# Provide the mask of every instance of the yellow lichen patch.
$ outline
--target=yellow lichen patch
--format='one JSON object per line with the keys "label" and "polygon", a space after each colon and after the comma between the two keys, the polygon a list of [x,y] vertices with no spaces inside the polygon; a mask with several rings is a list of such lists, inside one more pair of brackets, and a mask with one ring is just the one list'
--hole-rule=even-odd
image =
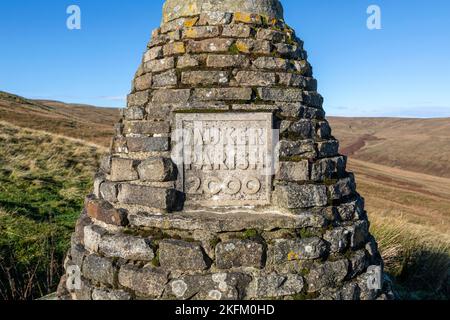
{"label": "yellow lichen patch", "polygon": [[184,30],[184,36],[188,38],[197,38],[198,36],[198,34],[197,29],[193,28],[188,28]]}
{"label": "yellow lichen patch", "polygon": [[248,13],[247,13],[238,12],[234,14],[234,21],[237,22],[245,23],[250,24],[262,24],[262,20],[263,20],[261,15]]}
{"label": "yellow lichen patch", "polygon": [[169,45],[170,46],[169,50],[169,54],[183,54],[187,51],[186,50],[185,46],[183,42],[176,42]]}
{"label": "yellow lichen patch", "polygon": [[194,26],[195,26],[199,19],[198,17],[193,17],[195,18],[189,18],[184,21],[184,25],[185,27],[190,28]]}
{"label": "yellow lichen patch", "polygon": [[288,261],[298,260],[300,259],[299,254],[296,254],[298,253],[291,251],[293,252],[289,252],[287,259],[288,257]]}
{"label": "yellow lichen patch", "polygon": [[239,41],[236,42],[236,47],[239,52],[248,53],[250,53],[250,49],[251,49],[249,45],[248,44],[244,42],[239,40]]}

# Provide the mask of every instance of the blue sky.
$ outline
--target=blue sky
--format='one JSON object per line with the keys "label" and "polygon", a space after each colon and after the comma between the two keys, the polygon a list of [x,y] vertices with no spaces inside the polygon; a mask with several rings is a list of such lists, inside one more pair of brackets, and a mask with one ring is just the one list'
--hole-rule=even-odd
{"label": "blue sky", "polygon": [[[325,98],[325,107],[329,115],[368,116],[439,117],[450,116],[450,0],[284,0],[285,19],[296,30],[299,37],[304,40],[319,86],[319,91]],[[159,25],[163,0],[33,0],[6,0],[1,3],[0,20],[0,90],[6,91],[32,98],[49,99],[106,106],[122,107],[132,79],[153,29]],[[370,30],[366,27],[367,7],[374,3],[382,9],[382,30]],[[79,5],[82,12],[82,29],[70,31],[66,27],[67,7],[73,4]]]}

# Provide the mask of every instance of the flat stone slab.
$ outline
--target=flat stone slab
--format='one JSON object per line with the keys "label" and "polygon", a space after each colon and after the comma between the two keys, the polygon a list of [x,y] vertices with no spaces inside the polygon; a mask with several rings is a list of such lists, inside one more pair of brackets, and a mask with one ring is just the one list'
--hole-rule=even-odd
{"label": "flat stone slab", "polygon": [[203,13],[225,12],[228,13],[240,12],[263,15],[268,17],[282,19],[283,17],[283,9],[279,0],[223,0],[219,1],[215,0],[166,0],[163,9],[163,22],[167,22],[182,17],[187,17],[197,15]]}
{"label": "flat stone slab", "polygon": [[270,212],[262,211],[258,213],[253,210],[230,210],[218,211],[206,210],[204,211],[197,211],[185,212],[181,214],[170,214],[164,215],[160,214],[140,213],[130,213],[129,218],[130,224],[135,227],[157,228],[165,230],[172,229],[191,231],[202,230],[219,233],[226,232],[237,232],[252,229],[263,231],[270,231],[278,229],[298,229],[310,227],[319,228],[326,226],[326,220],[324,216],[318,213],[303,213],[299,215],[287,215],[275,212]]}

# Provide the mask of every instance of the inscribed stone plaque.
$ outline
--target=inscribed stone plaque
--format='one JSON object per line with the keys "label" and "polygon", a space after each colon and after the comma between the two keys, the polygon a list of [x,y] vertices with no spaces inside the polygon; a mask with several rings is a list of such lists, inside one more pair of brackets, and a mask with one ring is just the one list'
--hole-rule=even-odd
{"label": "inscribed stone plaque", "polygon": [[272,113],[230,113],[216,114],[200,113],[198,114],[176,114],[176,129],[173,136],[174,146],[173,158],[178,167],[179,172],[178,189],[186,194],[186,204],[214,207],[225,206],[265,205],[270,203],[271,186],[273,167],[273,144]]}

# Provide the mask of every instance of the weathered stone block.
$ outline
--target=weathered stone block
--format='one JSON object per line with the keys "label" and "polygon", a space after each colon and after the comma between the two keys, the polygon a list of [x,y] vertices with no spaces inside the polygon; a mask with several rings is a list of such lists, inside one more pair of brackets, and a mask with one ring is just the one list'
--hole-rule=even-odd
{"label": "weathered stone block", "polygon": [[135,107],[131,107],[124,109],[124,118],[127,120],[140,120],[144,119],[144,108],[140,106],[133,106]]}
{"label": "weathered stone block", "polygon": [[175,202],[175,190],[149,187],[136,185],[127,184],[123,184],[119,186],[119,193],[118,198],[119,202],[126,204],[135,205],[140,205],[149,207],[162,209],[166,209],[170,210],[173,206]]}
{"label": "weathered stone block", "polygon": [[347,259],[342,260],[334,261],[328,261],[313,268],[310,272],[306,277],[308,285],[308,292],[316,292],[323,288],[334,288],[340,285],[344,280],[348,274],[349,270],[349,263]]}
{"label": "weathered stone block", "polygon": [[325,234],[324,236],[324,240],[330,243],[330,249],[331,253],[341,253],[345,251],[347,249],[350,242],[350,232],[344,228],[343,227],[339,227],[332,230],[328,230]]}
{"label": "weathered stone block", "polygon": [[290,134],[295,136],[296,137],[294,138],[307,140],[308,139],[312,139],[314,134],[314,125],[311,120],[307,119],[301,119],[301,120],[294,122],[287,121],[283,121],[281,125],[281,132],[287,131]]}
{"label": "weathered stone block", "polygon": [[149,101],[150,97],[150,91],[141,91],[143,92],[139,92],[132,94],[128,95],[127,102],[128,107],[138,106],[143,106]]}
{"label": "weathered stone block", "polygon": [[263,54],[267,55],[271,53],[271,46],[270,42],[261,40],[247,39],[240,39],[236,41],[236,48],[239,52],[246,53]]}
{"label": "weathered stone block", "polygon": [[166,272],[148,267],[141,269],[137,267],[130,265],[125,265],[120,268],[118,279],[120,285],[129,289],[135,291],[136,295],[143,297],[154,298],[160,298],[168,281],[168,275]]}
{"label": "weathered stone block", "polygon": [[105,182],[101,184],[100,189],[100,194],[103,199],[111,203],[113,203],[117,202],[117,194],[118,192],[117,188],[117,184],[110,182]]}
{"label": "weathered stone block", "polygon": [[176,169],[171,159],[163,158],[151,158],[142,162],[138,167],[138,171],[140,180],[144,181],[155,182],[160,182],[171,181],[176,179]]}
{"label": "weathered stone block", "polygon": [[276,179],[284,181],[308,181],[310,178],[309,162],[306,160],[296,162],[280,162],[279,170],[276,175]]}
{"label": "weathered stone block", "polygon": [[316,134],[319,139],[330,139],[332,131],[328,121],[320,121],[317,125],[317,127]]}
{"label": "weathered stone block", "polygon": [[144,62],[149,62],[147,61],[158,59],[164,57],[162,45],[158,47],[154,47],[150,49],[145,53],[144,58]]}
{"label": "weathered stone block", "polygon": [[165,121],[125,121],[124,124],[124,134],[127,135],[168,135],[170,132],[170,127],[169,122]]}
{"label": "weathered stone block", "polygon": [[98,252],[99,246],[101,239],[102,236],[106,234],[106,230],[98,226],[94,225],[89,225],[84,227],[84,245],[86,249],[92,252]]}
{"label": "weathered stone block", "polygon": [[277,185],[275,191],[278,205],[284,208],[292,209],[303,208],[319,207],[327,205],[328,201],[327,196],[327,191],[325,186],[313,185],[301,185],[294,183],[289,183],[286,185]]}
{"label": "weathered stone block", "polygon": [[311,260],[318,259],[324,256],[327,252],[327,247],[324,241],[316,236],[311,238],[299,239],[296,240],[280,239],[275,240],[269,247],[269,256],[270,262],[276,264],[280,264],[288,261],[305,260]]}
{"label": "weathered stone block", "polygon": [[250,61],[248,57],[244,55],[208,55],[206,62],[206,63],[208,67],[217,68],[227,68],[231,67],[240,68],[245,68],[249,66],[250,65]]}
{"label": "weathered stone block", "polygon": [[311,179],[314,181],[323,181],[327,179],[331,179],[342,176],[345,172],[346,164],[346,157],[340,156],[341,157],[328,158],[319,160],[313,163],[312,166]]}
{"label": "weathered stone block", "polygon": [[368,267],[370,263],[369,259],[368,258],[367,253],[364,249],[356,251],[349,259],[350,261],[350,273],[348,277],[353,278],[359,275],[365,271]]}
{"label": "weathered stone block", "polygon": [[204,12],[200,14],[200,18],[198,22],[199,25],[225,25],[230,23],[232,19],[232,14],[230,13],[221,12],[215,11],[211,11],[209,12]]}
{"label": "weathered stone block", "polygon": [[174,57],[167,57],[169,58],[165,58],[156,60],[152,60],[145,63],[144,68],[146,72],[151,72],[155,73],[164,71],[175,68],[175,61]]}
{"label": "weathered stone block", "polygon": [[195,39],[208,38],[218,37],[220,34],[220,30],[218,26],[199,26],[195,27],[185,28],[183,31],[183,38]]}
{"label": "weathered stone block", "polygon": [[276,82],[276,78],[274,73],[261,72],[255,71],[239,71],[236,76],[236,80],[239,85],[244,86],[270,86],[275,84]]}
{"label": "weathered stone block", "polygon": [[187,71],[182,73],[182,83],[188,85],[202,85],[227,84],[229,81],[229,75],[227,71]]}
{"label": "weathered stone block", "polygon": [[252,96],[252,88],[200,88],[194,90],[193,98],[199,100],[203,101],[226,100],[251,100]]}
{"label": "weathered stone block", "polygon": [[306,105],[310,107],[321,108],[323,104],[324,100],[322,96],[316,92],[306,91],[304,91],[303,94],[303,101],[305,104]]}
{"label": "weathered stone block", "polygon": [[153,98],[153,102],[158,103],[187,103],[190,97],[190,90],[188,89],[161,89],[163,90],[158,90],[154,91]]}
{"label": "weathered stone block", "polygon": [[283,57],[291,59],[304,59],[305,57],[303,50],[298,46],[296,45],[292,45],[284,43],[279,43],[275,45],[275,46],[277,53],[281,55]]}
{"label": "weathered stone block", "polygon": [[248,298],[274,298],[281,297],[290,296],[301,293],[304,288],[304,281],[301,275],[294,274],[282,275],[274,273],[273,274],[263,275],[256,276],[252,282],[249,286],[248,293]]}
{"label": "weathered stone block", "polygon": [[136,91],[142,91],[150,89],[152,87],[152,83],[153,75],[150,73],[148,73],[136,78],[134,83]]}
{"label": "weathered stone block", "polygon": [[279,80],[279,84],[282,85],[295,87],[299,87],[305,90],[317,90],[317,81],[313,78],[304,77],[304,76],[298,74],[292,73],[278,73]]}
{"label": "weathered stone block", "polygon": [[160,263],[162,267],[170,270],[191,271],[201,271],[206,270],[209,266],[208,259],[203,251],[202,247],[198,244],[175,240],[164,240],[160,242],[159,253]]}
{"label": "weathered stone block", "polygon": [[212,39],[197,41],[189,41],[187,47],[188,52],[193,53],[217,53],[221,52],[223,53],[228,52],[230,48],[234,41],[229,39],[225,39],[215,38],[217,39]]}
{"label": "weathered stone block", "polygon": [[169,137],[126,137],[129,152],[163,152],[169,150]]}
{"label": "weathered stone block", "polygon": [[258,25],[262,24],[262,16],[258,14],[249,13],[243,12],[237,12],[235,13],[234,14],[234,22],[237,23],[257,24]]}
{"label": "weathered stone block", "polygon": [[132,159],[118,158],[112,158],[111,174],[110,179],[112,182],[129,181],[138,180],[139,177],[135,168],[136,168],[138,162]]}
{"label": "weathered stone block", "polygon": [[194,55],[182,55],[184,56],[180,56],[177,61],[177,68],[185,68],[196,67],[200,65],[200,62],[198,58]]}
{"label": "weathered stone block", "polygon": [[330,141],[320,142],[318,144],[318,150],[319,156],[320,158],[333,157],[337,156],[339,152],[339,142],[336,140],[328,140]]}
{"label": "weathered stone block", "polygon": [[347,229],[350,233],[351,234],[350,239],[350,245],[354,251],[355,250],[362,248],[367,242],[369,235],[369,223],[366,221],[359,221],[354,224],[354,225],[347,227]]}
{"label": "weathered stone block", "polygon": [[262,28],[260,29],[259,29],[256,35],[256,38],[262,40],[266,40],[274,42],[282,42],[286,40],[286,34],[280,31],[275,30],[271,29]]}
{"label": "weathered stone block", "polygon": [[264,263],[264,248],[262,244],[255,241],[247,240],[233,240],[219,243],[216,247],[216,266],[220,269],[226,269],[242,267],[262,268]]}
{"label": "weathered stone block", "polygon": [[262,100],[268,101],[291,102],[302,102],[302,89],[286,88],[271,88],[265,87],[267,88],[258,88],[258,92],[259,96]]}
{"label": "weathered stone block", "polygon": [[312,158],[316,158],[317,154],[314,144],[312,140],[305,140],[297,141],[281,140],[279,146],[279,152],[281,157],[295,157]]}
{"label": "weathered stone block", "polygon": [[242,24],[234,24],[232,25],[228,25],[223,28],[222,34],[224,37],[241,38],[249,38],[251,35],[252,30],[248,25]]}
{"label": "weathered stone block", "polygon": [[354,194],[356,190],[356,186],[353,174],[348,177],[343,179],[339,179],[337,183],[328,187],[331,199],[334,200],[339,200],[343,198],[348,197]]}
{"label": "weathered stone block", "polygon": [[250,276],[239,273],[216,273],[218,274],[206,275],[201,275],[185,276],[179,279],[172,280],[168,285],[166,289],[166,293],[167,297],[173,297],[184,300],[190,299],[195,300],[234,300],[243,299],[246,287],[251,280]]}
{"label": "weathered stone block", "polygon": [[116,282],[116,277],[117,271],[111,259],[104,258],[93,254],[87,256],[84,261],[82,270],[83,276],[91,280],[105,284],[109,285],[114,286]]}
{"label": "weathered stone block", "polygon": [[253,61],[253,66],[260,69],[264,69],[277,70],[275,69],[285,70],[289,69],[290,64],[289,61],[281,58],[269,57],[260,57]]}
{"label": "weathered stone block", "polygon": [[114,208],[111,204],[105,201],[89,200],[86,204],[85,208],[88,216],[94,219],[104,222],[104,223],[119,226],[124,226],[128,224],[127,216],[127,212],[124,210]]}
{"label": "weathered stone block", "polygon": [[168,71],[167,71],[153,76],[153,87],[156,88],[173,87],[177,85],[178,83],[178,76],[175,70],[173,69]]}
{"label": "weathered stone block", "polygon": [[183,54],[187,51],[186,50],[184,42],[171,42],[173,43],[169,43],[163,46],[163,51],[165,56],[169,56]]}
{"label": "weathered stone block", "polygon": [[147,119],[150,120],[167,120],[169,116],[172,109],[172,104],[158,103],[151,102],[147,105],[146,110],[147,114],[148,113]]}
{"label": "weathered stone block", "polygon": [[142,261],[151,261],[154,257],[154,253],[149,240],[142,238],[124,235],[107,235],[102,237],[99,246],[99,252],[108,257],[115,258],[121,258],[125,260]]}

